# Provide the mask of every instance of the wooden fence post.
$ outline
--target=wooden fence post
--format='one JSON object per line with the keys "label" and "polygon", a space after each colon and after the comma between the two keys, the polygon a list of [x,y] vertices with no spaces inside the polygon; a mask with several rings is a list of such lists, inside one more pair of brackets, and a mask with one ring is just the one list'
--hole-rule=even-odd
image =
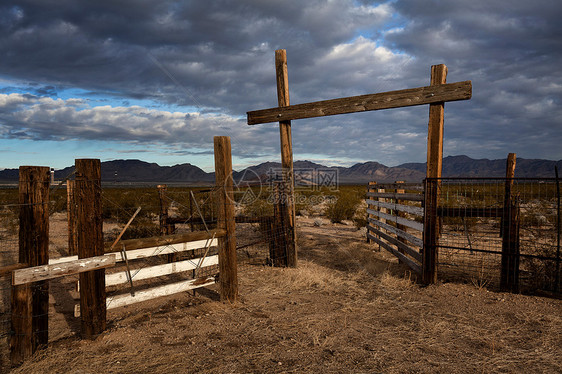
{"label": "wooden fence post", "polygon": [[[282,169],[282,176],[284,185],[284,196],[281,196],[285,201],[282,207],[281,215],[283,216],[282,222],[286,223],[285,227],[286,235],[289,239],[287,243],[287,265],[290,267],[297,267],[297,249],[295,223],[296,219],[294,201],[294,177],[291,126],[291,121],[279,121]],[[278,103],[279,107],[290,106],[288,80],[287,61],[286,50],[275,50],[276,79],[277,87]]]}
{"label": "wooden fence post", "polygon": [[[424,227],[424,240],[422,272],[422,281],[427,284],[437,282],[437,248],[439,233],[439,225],[437,213],[439,199],[440,181],[437,179],[426,182],[425,200]],[[444,121],[444,101],[443,103],[430,104],[429,113],[428,132],[427,163],[426,178],[442,178],[442,172],[443,137]],[[439,85],[446,84],[447,68],[444,64],[431,66],[431,85]]]}
{"label": "wooden fence post", "polygon": [[[50,167],[21,166],[19,170],[19,201],[20,205],[19,224],[19,263],[24,263],[29,266],[48,265],[49,226],[49,191]],[[10,340],[10,356],[12,365],[17,365],[34,353],[39,346],[48,343],[48,281],[41,281],[12,287],[12,311],[11,326],[13,333]]]}
{"label": "wooden fence post", "polygon": [[502,255],[501,266],[500,289],[503,291],[519,292],[519,208],[517,202],[513,200],[512,191],[513,181],[516,162],[516,153],[510,153],[507,159],[504,203],[501,228],[502,242]]}
{"label": "wooden fence post", "polygon": [[[76,171],[75,194],[77,209],[78,251],[78,259],[104,255],[103,228],[101,197],[101,165],[99,159],[76,159],[75,164]],[[91,271],[80,273],[80,302],[81,332],[83,338],[94,339],[106,329],[106,303],[105,280],[105,269]]]}
{"label": "wooden fence post", "polygon": [[[167,196],[167,185],[157,185],[160,205],[159,218],[159,223],[160,235],[170,235],[174,233],[175,229],[175,225],[168,223],[168,218],[170,202]],[[173,253],[168,255],[168,262],[173,262],[177,261],[178,257],[178,253]]]}
{"label": "wooden fence post", "polygon": [[235,219],[232,171],[231,146],[230,138],[226,136],[214,136],[214,142],[215,166],[215,173],[217,193],[217,206],[218,210],[217,225],[218,229],[222,229],[226,230],[226,235],[219,237],[219,279],[221,300],[235,303],[238,299],[237,259],[236,254]]}
{"label": "wooden fence post", "polygon": [[75,180],[67,180],[67,210],[68,232],[68,237],[69,255],[77,255],[77,250],[78,246],[77,241],[76,205],[75,196]]}
{"label": "wooden fence post", "polygon": [[[368,182],[367,191],[368,192],[377,192],[377,189],[372,186],[376,186],[377,182],[375,181],[370,181],[372,182]],[[375,216],[369,213],[367,213],[367,227],[369,224],[369,219],[375,217]],[[366,231],[367,243],[371,243],[371,239],[369,239],[369,230]],[[370,199],[374,200],[376,199],[372,197],[368,197],[368,199]],[[379,249],[380,251],[380,247],[379,245]]]}

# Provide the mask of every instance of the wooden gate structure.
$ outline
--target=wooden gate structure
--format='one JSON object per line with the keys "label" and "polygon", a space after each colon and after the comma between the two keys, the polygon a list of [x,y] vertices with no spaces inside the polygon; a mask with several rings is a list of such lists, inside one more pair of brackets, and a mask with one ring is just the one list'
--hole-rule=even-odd
{"label": "wooden gate structure", "polygon": [[[71,185],[72,202],[76,209],[72,214],[77,224],[71,229],[76,231],[76,239],[69,240],[69,251],[76,251],[77,255],[49,260],[49,167],[20,166],[19,196],[20,200],[19,260],[17,264],[0,268],[0,276],[12,275],[10,358],[12,365],[16,366],[32,355],[40,346],[48,344],[48,321],[49,279],[79,274],[80,305],[78,310],[81,320],[81,337],[93,340],[106,329],[106,314],[109,309],[210,285],[218,281],[221,300],[231,303],[238,301],[238,289],[231,151],[230,138],[225,136],[214,136],[217,209],[217,228],[213,230],[120,241],[120,235],[111,247],[104,245],[103,238],[101,194],[101,165],[98,159],[76,159],[76,180]],[[131,275],[129,261],[164,255],[171,255],[203,248],[204,255],[198,258],[139,268]],[[164,275],[183,273],[194,271],[194,278],[140,290],[134,293],[132,279],[145,280]],[[130,283],[131,293],[107,298],[106,287]],[[218,265],[218,276],[198,275],[201,268]],[[114,272],[106,275],[106,269],[113,267],[120,262],[126,264],[126,271]],[[218,254],[211,254],[209,248],[218,246]]]}
{"label": "wooden gate structure", "polygon": [[[291,124],[292,120],[327,116],[341,114],[423,105],[429,104],[428,142],[426,178],[440,178],[442,169],[444,111],[444,103],[449,101],[468,100],[472,95],[471,80],[446,84],[447,67],[443,64],[431,66],[430,86],[314,102],[294,105],[290,106],[286,50],[276,50],[275,55],[278,107],[247,112],[247,124],[252,125],[279,122],[282,166],[282,177],[287,191],[281,211],[281,219],[285,224],[290,242],[287,247],[288,260],[287,266],[297,267],[297,251],[295,229],[294,186]],[[434,283],[437,277],[436,264],[437,224],[436,215],[429,215],[424,224],[424,243],[422,255],[422,278],[425,283]],[[435,189],[430,196],[425,197],[435,206],[439,198],[438,193],[439,189]]]}

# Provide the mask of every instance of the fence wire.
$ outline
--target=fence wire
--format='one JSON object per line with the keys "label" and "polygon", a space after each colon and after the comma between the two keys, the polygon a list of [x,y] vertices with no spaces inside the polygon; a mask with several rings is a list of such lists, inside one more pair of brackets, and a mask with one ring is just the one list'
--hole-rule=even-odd
{"label": "fence wire", "polygon": [[[518,252],[520,289],[524,292],[532,292],[538,290],[560,292],[560,220],[559,193],[554,179],[539,179],[517,178],[512,180],[511,192],[513,208],[517,210],[519,220],[513,225],[509,217],[515,217],[511,214],[505,214],[503,209],[506,203],[506,178],[454,179],[440,180],[440,204],[441,210],[439,248],[439,276],[444,279],[468,279],[477,285],[497,288],[500,283],[502,252],[502,224],[518,230]],[[508,229],[504,234],[510,234]]]}

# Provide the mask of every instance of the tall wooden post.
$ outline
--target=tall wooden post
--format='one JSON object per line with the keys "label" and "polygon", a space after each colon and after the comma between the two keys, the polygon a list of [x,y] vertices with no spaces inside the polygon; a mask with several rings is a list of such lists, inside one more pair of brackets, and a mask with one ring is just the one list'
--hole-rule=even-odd
{"label": "tall wooden post", "polygon": [[[22,166],[19,170],[19,201],[20,205],[19,224],[19,262],[34,266],[48,264],[49,226],[49,191],[50,171],[49,167]],[[12,313],[11,326],[13,333],[10,340],[10,353],[12,365],[17,365],[33,354],[39,346],[48,343],[48,281],[41,281],[12,287]]]}
{"label": "tall wooden post", "polygon": [[[425,201],[424,232],[424,244],[422,262],[422,278],[424,283],[435,283],[437,280],[437,246],[439,234],[439,229],[437,211],[439,199],[440,181],[433,179],[426,182]],[[444,102],[439,103],[430,104],[429,113],[428,132],[427,163],[426,178],[442,178],[442,171],[443,139],[444,123]],[[431,85],[439,85],[446,84],[447,68],[444,64],[431,66]]]}
{"label": "tall wooden post", "polygon": [[226,136],[214,136],[215,170],[218,216],[217,228],[226,230],[226,235],[219,238],[219,278],[221,299],[234,304],[238,299],[237,259],[236,254],[235,219],[232,171],[231,146],[230,138]]}
{"label": "tall wooden post", "polygon": [[516,201],[513,200],[512,191],[513,181],[516,162],[516,153],[509,153],[506,167],[506,174],[504,203],[501,228],[502,242],[502,255],[501,266],[500,289],[503,291],[519,292],[519,210]]}
{"label": "tall wooden post", "polygon": [[[285,224],[286,235],[289,239],[287,243],[287,266],[292,267],[297,267],[297,250],[295,224],[294,187],[293,160],[291,126],[291,121],[279,121],[280,135],[282,172],[285,193],[282,198],[285,200],[281,214],[283,216],[282,220]],[[286,50],[276,50],[275,55],[276,75],[278,102],[279,107],[290,106],[288,80],[287,61]]]}
{"label": "tall wooden post", "polygon": [[[78,258],[85,258],[104,255],[102,210],[101,199],[101,165],[99,159],[76,159],[75,164],[76,171],[75,196],[77,207],[78,253]],[[106,303],[105,280],[105,269],[80,273],[80,309],[82,338],[94,339],[106,329]]]}
{"label": "tall wooden post", "polygon": [[68,237],[69,255],[77,255],[77,246],[78,248],[77,239],[77,224],[75,193],[75,180],[67,180],[67,210],[68,232]]}

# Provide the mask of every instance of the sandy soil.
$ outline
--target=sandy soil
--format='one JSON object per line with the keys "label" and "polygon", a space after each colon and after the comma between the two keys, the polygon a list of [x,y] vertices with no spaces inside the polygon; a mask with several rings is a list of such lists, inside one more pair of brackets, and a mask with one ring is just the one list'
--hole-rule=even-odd
{"label": "sandy soil", "polygon": [[[109,330],[91,342],[71,336],[77,327],[68,315],[52,322],[52,330],[67,331],[68,338],[59,338],[40,352],[12,373],[339,373],[345,372],[360,373],[385,372],[392,373],[508,372],[562,372],[562,300],[492,292],[470,285],[447,283],[422,288],[414,282],[409,271],[386,252],[374,252],[375,245],[366,243],[363,233],[350,226],[331,224],[325,219],[319,227],[314,225],[315,218],[298,218],[299,262],[298,269],[284,269],[244,263],[239,268],[240,302],[235,305],[222,304],[213,288],[199,291],[195,296],[188,293],[109,311]],[[70,300],[53,300],[53,306],[61,307]]]}

